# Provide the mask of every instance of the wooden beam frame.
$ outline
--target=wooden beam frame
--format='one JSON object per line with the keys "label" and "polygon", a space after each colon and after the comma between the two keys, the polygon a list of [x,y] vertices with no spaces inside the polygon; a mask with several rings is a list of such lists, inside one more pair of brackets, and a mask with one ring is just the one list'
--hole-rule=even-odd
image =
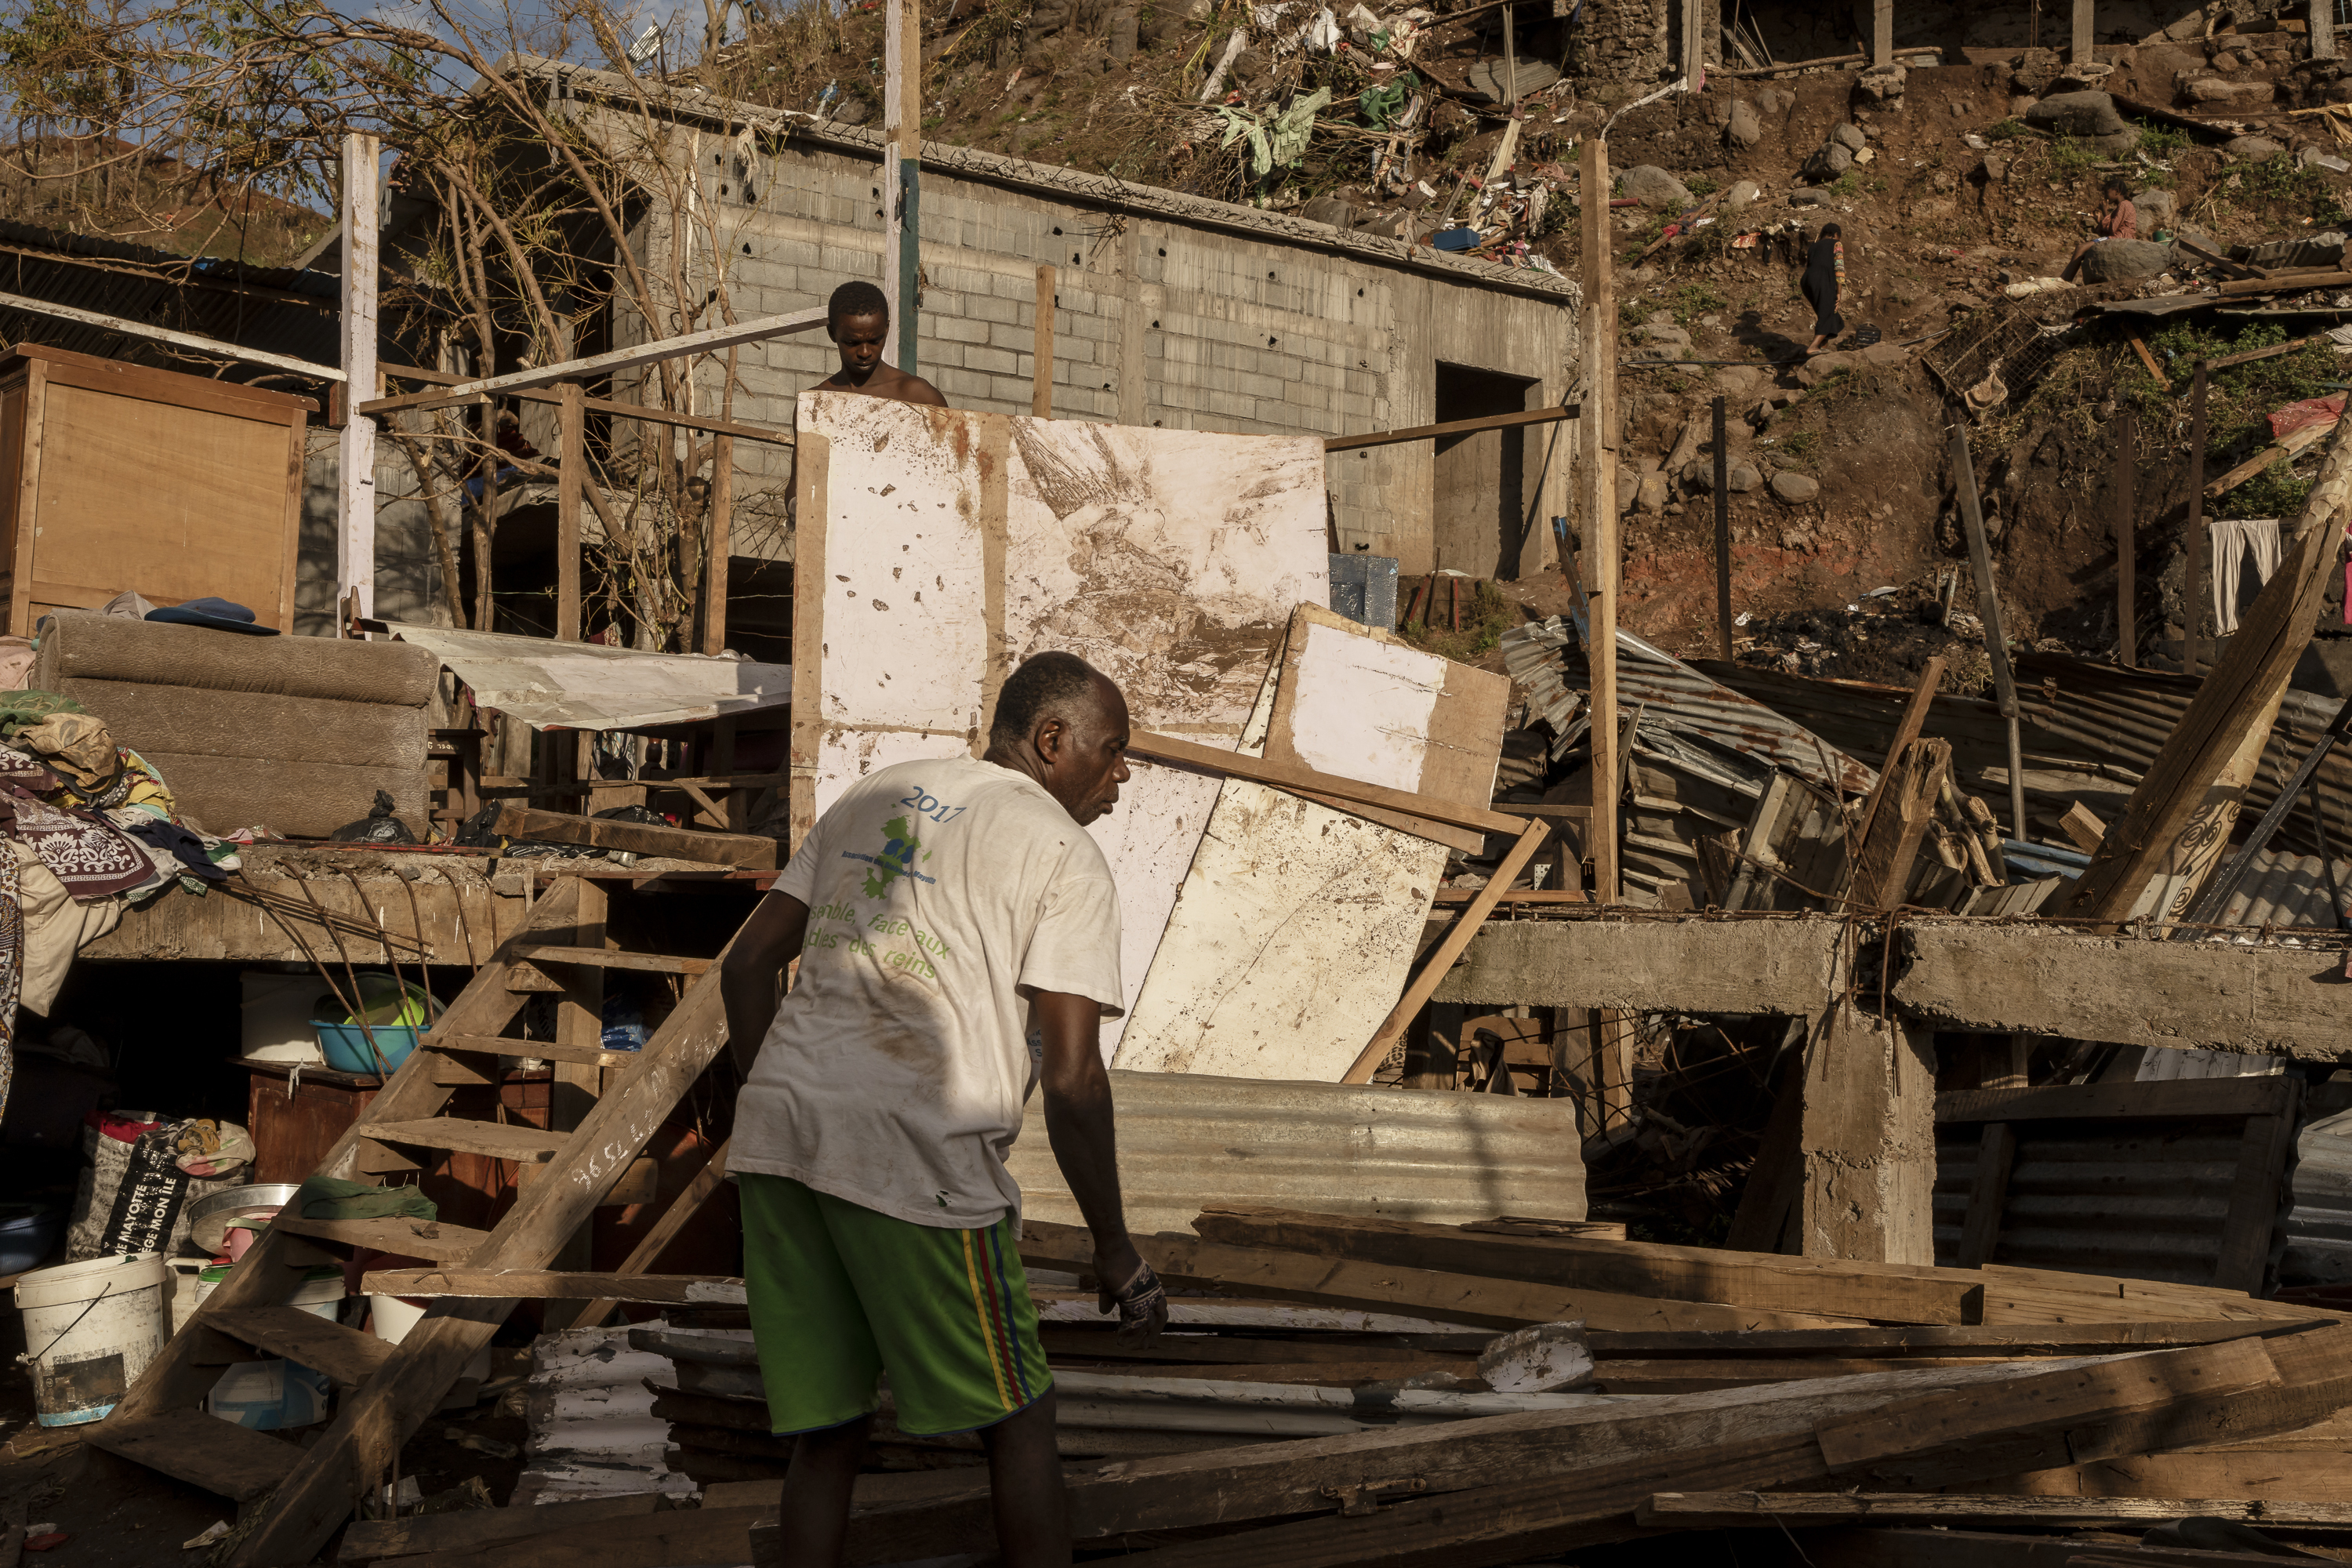
{"label": "wooden beam frame", "polygon": [[[583,403],[585,412],[721,435],[772,445],[791,447],[796,443],[793,431],[679,413],[642,405],[586,397]],[[467,377],[414,366],[379,366],[385,380],[419,381],[436,387],[463,385]],[[559,393],[529,388],[507,395],[519,401],[556,405],[562,400]]]}
{"label": "wooden beam frame", "polygon": [[10,293],[0,293],[0,309],[17,310],[164,343],[234,362],[261,365],[323,382],[341,383],[346,379],[343,372],[336,367],[244,348],[220,341]]}
{"label": "wooden beam frame", "polygon": [[1580,405],[1568,405],[1546,409],[1479,417],[1359,436],[1326,437],[1326,452],[1341,451],[1569,420],[1580,417]]}
{"label": "wooden beam frame", "polygon": [[[377,391],[380,142],[372,135],[351,133],[342,138],[340,205],[343,264],[340,287],[339,338],[344,383],[364,397]],[[337,603],[356,595],[359,615],[374,616],[376,424],[372,418],[354,414],[346,416],[340,434],[337,492]]]}
{"label": "wooden beam frame", "polygon": [[646,344],[465,383],[436,391],[357,403],[354,414],[384,414],[404,410],[448,407],[570,381],[585,381],[669,359],[712,353],[827,324],[826,308],[817,307],[659,340]]}

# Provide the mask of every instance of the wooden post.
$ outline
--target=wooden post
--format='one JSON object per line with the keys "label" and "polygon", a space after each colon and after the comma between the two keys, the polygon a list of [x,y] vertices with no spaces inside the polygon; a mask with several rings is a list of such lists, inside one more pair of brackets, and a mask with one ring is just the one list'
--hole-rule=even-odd
{"label": "wooden post", "polygon": [[1504,83],[1506,106],[1512,117],[1517,119],[1519,99],[1517,85],[1516,64],[1515,20],[1513,5],[1506,2],[1502,9],[1505,68]]}
{"label": "wooden post", "polygon": [[[342,139],[341,213],[342,272],[341,285],[340,337],[346,410],[381,395],[378,374],[379,142],[374,136],[350,133]],[[375,505],[374,478],[376,425],[373,418],[347,412],[339,444],[337,554],[338,602],[356,591],[362,616],[373,617]]]}
{"label": "wooden post", "polygon": [[1701,0],[1682,0],[1682,41],[1681,75],[1694,89],[1705,74],[1705,45],[1703,19],[1705,8]]}
{"label": "wooden post", "polygon": [[1895,1019],[1879,1018],[1841,1000],[1821,1020],[1806,1060],[1800,1139],[1804,1170],[1801,1249],[1803,1256],[1918,1265],[1933,1263],[1932,1194],[1936,1173],[1933,1033]]}
{"label": "wooden post", "polygon": [[1990,1261],[1998,1241],[2015,1153],[2015,1137],[2007,1122],[1987,1123],[1981,1136],[1976,1169],[1954,1266],[1974,1269]]}
{"label": "wooden post", "polygon": [[1037,266],[1034,307],[1034,331],[1033,366],[1032,416],[1040,418],[1052,417],[1052,393],[1055,359],[1054,338],[1057,268],[1049,263]]}
{"label": "wooden post", "polygon": [[733,478],[732,437],[722,433],[713,438],[712,473],[709,496],[708,559],[705,574],[705,602],[700,650],[707,655],[721,655],[726,646]]}
{"label": "wooden post", "polygon": [[2094,25],[2094,0],[2073,0],[2070,64],[2080,68],[2095,63]]}
{"label": "wooden post", "polygon": [[1616,405],[1617,322],[1612,276],[1609,162],[1604,141],[1593,136],[1583,143],[1580,173],[1583,301],[1581,350],[1586,388],[1580,422],[1584,468],[1584,549],[1580,573],[1588,600],[1591,767],[1592,792],[1587,846],[1594,866],[1594,900],[1605,905],[1620,895],[1619,858],[1615,616],[1620,572],[1619,518],[1615,482],[1619,436]]}
{"label": "wooden post", "polygon": [[1725,397],[1717,395],[1713,401],[1714,481],[1719,657],[1728,663],[1734,657],[1730,584],[1730,533],[1728,517],[1727,413]]}
{"label": "wooden post", "polygon": [[889,363],[908,374],[918,374],[919,240],[919,162],[921,118],[920,0],[887,0],[886,26],[885,142],[880,172],[887,216],[883,289],[897,297],[884,353]]}
{"label": "wooden post", "polygon": [[2308,11],[2308,27],[2310,41],[2310,56],[2315,60],[2337,58],[2334,11],[2336,0],[2310,0]]}
{"label": "wooden post", "polygon": [[1885,68],[1894,65],[1894,0],[1874,0],[1871,63],[1873,68]]}
{"label": "wooden post", "polygon": [[2126,668],[2137,668],[2136,630],[2136,518],[2134,430],[2129,404],[2119,404],[2116,432],[2115,522],[2117,552],[2116,588],[2117,637],[2119,662]]}
{"label": "wooden post", "polygon": [[1953,457],[1956,488],[1979,596],[1979,609],[1995,683],[1997,701],[2007,729],[2012,838],[2024,842],[2028,837],[2025,816],[2020,712],[1972,463],[1964,428],[1956,425],[1953,430]]}
{"label": "wooden post", "polygon": [[565,382],[560,386],[558,511],[556,542],[558,573],[557,641],[582,640],[581,566],[582,560],[581,511],[587,464],[584,444],[584,392],[578,382]]}
{"label": "wooden post", "polygon": [[2200,358],[2195,368],[2191,395],[2191,423],[2188,495],[2189,511],[2184,538],[2183,622],[2182,671],[2194,679],[2201,674],[2200,648],[2207,531],[2203,517],[2203,476],[2208,433],[2207,410],[2209,363]]}
{"label": "wooden post", "polygon": [[[602,1044],[604,968],[594,965],[573,965],[563,968],[564,988],[556,997],[556,1043],[568,1047],[595,1048]],[[604,1068],[579,1062],[553,1061],[548,1128],[559,1131],[574,1131],[600,1100]],[[603,884],[583,877],[578,880],[578,915],[568,946],[601,949],[606,946],[607,894]],[[565,1242],[548,1267],[560,1270],[592,1268],[592,1224],[583,1224]],[[570,1327],[583,1303],[552,1300],[546,1306],[549,1331]],[[543,742],[559,739],[552,731],[542,734]],[[577,384],[565,384],[566,392],[574,390]]]}

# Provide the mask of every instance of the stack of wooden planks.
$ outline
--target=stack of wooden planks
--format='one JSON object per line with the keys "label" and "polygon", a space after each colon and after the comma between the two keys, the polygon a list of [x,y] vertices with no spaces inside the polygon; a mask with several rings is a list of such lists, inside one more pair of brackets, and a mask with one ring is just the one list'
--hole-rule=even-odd
{"label": "stack of wooden planks", "polygon": [[[1121,1347],[1079,1284],[1092,1250],[1082,1229],[1032,1220],[1023,1228],[1059,1392],[1072,1518],[1084,1553],[1164,1568],[1202,1565],[1507,1565],[1673,1534],[1676,1552],[1836,1564],[2191,1567],[2352,1541],[2352,1324],[2337,1314],[2218,1288],[1994,1266],[1968,1268],[1880,1265],[1614,1240],[1520,1221],[1459,1226],[1229,1206],[1139,1244],[1176,1293],[1171,1331],[1150,1347]],[[572,1516],[554,1509],[353,1527],[344,1560],[425,1559],[431,1567],[666,1568],[774,1563],[774,1479],[723,1480],[708,1468],[700,1510]],[[697,1325],[636,1331],[681,1369],[667,1398],[681,1445],[734,1431],[772,1467],[789,1456],[789,1440],[769,1437],[748,1334],[722,1325],[732,1281],[590,1276],[558,1289],[703,1304]],[[986,1549],[988,1486],[977,1445],[886,1436],[883,1473],[861,1484],[847,1563],[888,1564]],[[1566,1390],[1502,1394],[1478,1382],[1479,1353],[1500,1330],[1580,1321],[1593,1373]],[[425,1288],[417,1270],[369,1284]],[[488,1287],[444,1276],[454,1292]]]}

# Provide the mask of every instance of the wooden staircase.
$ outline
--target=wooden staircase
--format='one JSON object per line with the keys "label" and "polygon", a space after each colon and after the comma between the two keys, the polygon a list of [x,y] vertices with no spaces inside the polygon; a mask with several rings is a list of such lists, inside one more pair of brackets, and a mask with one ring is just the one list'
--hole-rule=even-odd
{"label": "wooden staircase", "polygon": [[[104,1421],[86,1430],[94,1447],[236,1500],[242,1520],[220,1561],[224,1568],[290,1568],[310,1563],[365,1493],[387,1476],[398,1453],[509,1314],[510,1301],[440,1299],[397,1346],[287,1305],[311,1266],[337,1259],[320,1246],[415,1255],[478,1270],[541,1270],[565,1247],[717,1052],[725,1037],[715,962],[606,950],[602,889],[578,878],[560,881],[448,1008],[327,1157],[317,1173],[362,1180],[418,1168],[404,1150],[463,1151],[543,1165],[491,1231],[404,1218],[322,1220],[280,1215]],[[309,1447],[211,1415],[202,1405],[223,1364],[257,1352],[284,1356],[326,1374],[340,1391],[336,1415]],[[445,1115],[457,1089],[494,1083],[501,1056],[548,1058],[576,1089],[611,1068],[621,1071],[597,1099],[576,1093],[577,1125],[568,1133]],[[641,1052],[606,1052],[596,1042],[603,969],[619,967],[693,976],[678,1005]],[[556,1043],[504,1037],[531,991],[562,991],[566,1016]]]}

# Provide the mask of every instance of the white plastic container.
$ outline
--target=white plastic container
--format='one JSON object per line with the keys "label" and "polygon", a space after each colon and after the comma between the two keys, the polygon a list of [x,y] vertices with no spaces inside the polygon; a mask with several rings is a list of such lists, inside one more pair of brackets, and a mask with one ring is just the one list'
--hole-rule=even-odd
{"label": "white plastic container", "polygon": [[[254,1429],[273,1430],[308,1426],[326,1419],[330,1384],[326,1374],[283,1359],[231,1363],[208,1394],[205,1406],[215,1415]],[[285,1303],[332,1322],[347,1291],[341,1270],[321,1268]],[[200,1289],[206,1294],[221,1281],[217,1278],[201,1282]],[[224,1273],[227,1270],[207,1269],[205,1273]]]}
{"label": "white plastic container", "polygon": [[[394,1296],[369,1295],[371,1328],[375,1336],[390,1343],[398,1344],[425,1315],[426,1308]],[[479,1385],[489,1378],[490,1351],[487,1346],[478,1352],[437,1408],[444,1410],[469,1408],[477,1403]]]}
{"label": "white plastic container", "polygon": [[27,1349],[21,1359],[32,1369],[37,1422],[48,1427],[79,1425],[104,1418],[157,1354],[167,1337],[166,1270],[161,1253],[143,1252],[95,1258],[38,1270],[21,1276],[15,1288],[14,1302],[23,1313]]}

